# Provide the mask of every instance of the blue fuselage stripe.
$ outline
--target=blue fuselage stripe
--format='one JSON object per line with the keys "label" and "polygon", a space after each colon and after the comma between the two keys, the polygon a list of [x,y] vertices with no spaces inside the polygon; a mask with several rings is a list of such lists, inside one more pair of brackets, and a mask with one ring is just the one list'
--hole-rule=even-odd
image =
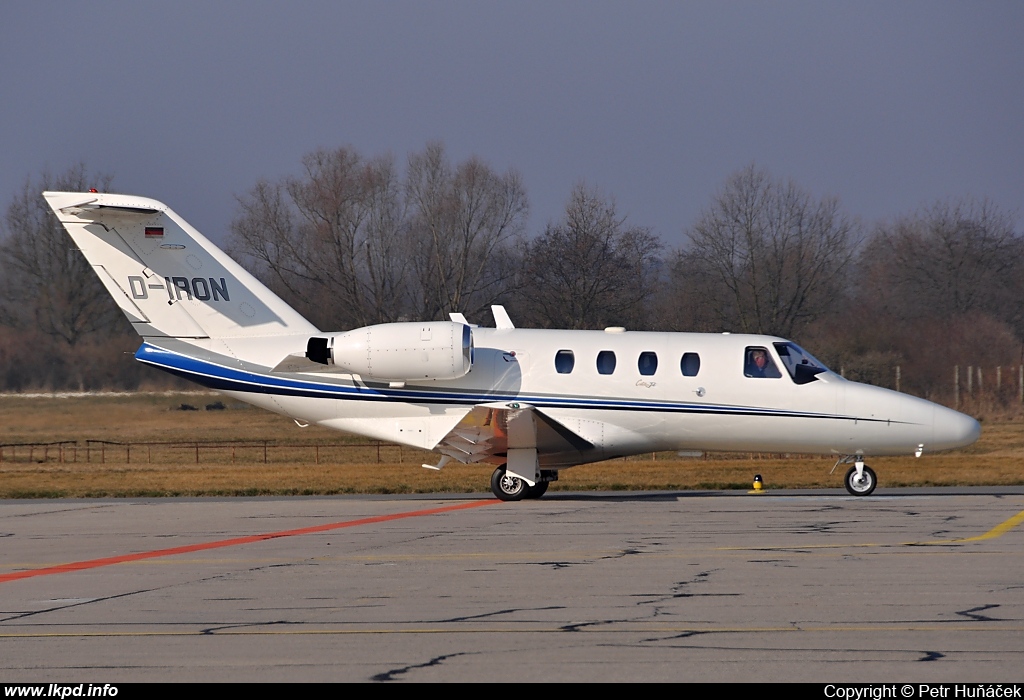
{"label": "blue fuselage stripe", "polygon": [[597,397],[569,397],[499,393],[479,391],[451,391],[396,389],[379,389],[364,386],[317,382],[272,375],[228,367],[218,363],[182,354],[144,343],[135,356],[139,361],[215,390],[299,397],[363,401],[380,401],[425,404],[474,405],[482,403],[516,401],[542,408],[581,408],[585,409],[791,417],[837,419],[850,419],[854,417],[756,407],[604,399]]}

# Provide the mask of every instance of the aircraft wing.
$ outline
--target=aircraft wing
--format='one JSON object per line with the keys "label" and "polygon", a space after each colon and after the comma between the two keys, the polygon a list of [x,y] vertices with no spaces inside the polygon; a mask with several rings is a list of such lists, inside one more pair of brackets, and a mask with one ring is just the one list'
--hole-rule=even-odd
{"label": "aircraft wing", "polygon": [[562,424],[527,404],[516,402],[475,405],[437,445],[434,449],[444,455],[438,469],[452,459],[465,463],[487,462],[497,464],[505,463],[510,450],[535,450],[541,465],[561,463],[560,455],[573,455],[594,450],[594,445]]}

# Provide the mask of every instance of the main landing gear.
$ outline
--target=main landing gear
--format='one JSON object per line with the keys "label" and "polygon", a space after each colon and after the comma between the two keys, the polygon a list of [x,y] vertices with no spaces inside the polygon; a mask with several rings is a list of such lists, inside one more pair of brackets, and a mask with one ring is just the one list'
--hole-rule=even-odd
{"label": "main landing gear", "polygon": [[857,496],[867,496],[873,492],[877,484],[877,478],[873,470],[864,463],[862,458],[858,458],[853,466],[847,472],[844,479],[844,483],[847,490],[850,494]]}
{"label": "main landing gear", "polygon": [[508,474],[505,465],[500,465],[492,474],[490,483],[492,491],[497,498],[504,501],[518,501],[524,499],[530,499],[539,498],[547,491],[549,483],[557,479],[557,471],[541,471],[541,480],[531,487],[521,478]]}

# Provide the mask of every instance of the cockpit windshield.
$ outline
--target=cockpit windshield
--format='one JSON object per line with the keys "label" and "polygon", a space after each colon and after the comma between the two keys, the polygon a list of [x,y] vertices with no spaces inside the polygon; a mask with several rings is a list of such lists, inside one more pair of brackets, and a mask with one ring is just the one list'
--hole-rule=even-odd
{"label": "cockpit windshield", "polygon": [[807,352],[794,343],[788,342],[783,342],[774,344],[782,362],[793,380],[797,384],[806,384],[815,380],[818,374],[828,371],[827,367]]}

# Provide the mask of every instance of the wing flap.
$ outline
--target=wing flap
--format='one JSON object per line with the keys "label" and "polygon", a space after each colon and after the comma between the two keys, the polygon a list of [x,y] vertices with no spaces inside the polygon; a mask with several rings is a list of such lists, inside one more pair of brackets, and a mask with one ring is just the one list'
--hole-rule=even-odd
{"label": "wing flap", "polygon": [[542,466],[553,460],[559,463],[578,463],[578,460],[557,458],[561,455],[585,453],[595,449],[594,444],[532,406],[518,403],[495,403],[476,405],[442,438],[434,449],[443,454],[466,464],[484,462],[499,464],[506,463],[510,450],[535,450]]}

